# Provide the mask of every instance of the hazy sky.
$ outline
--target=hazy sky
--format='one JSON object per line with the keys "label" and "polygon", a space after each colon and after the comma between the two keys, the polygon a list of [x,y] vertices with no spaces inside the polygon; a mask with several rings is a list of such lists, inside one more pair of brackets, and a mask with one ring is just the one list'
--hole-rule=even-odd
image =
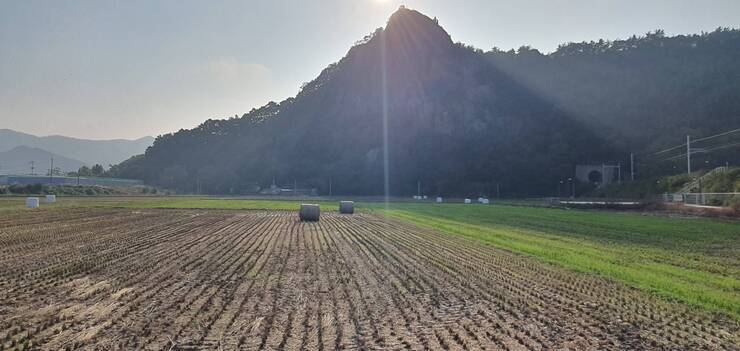
{"label": "hazy sky", "polygon": [[209,118],[221,118],[244,113],[271,100],[278,101],[295,94],[302,83],[314,79],[325,66],[340,59],[354,42],[385,24],[389,15],[402,3],[437,19],[455,40],[487,50],[494,46],[505,49],[527,44],[546,52],[552,51],[562,42],[622,38],[660,28],[670,35],[714,30],[717,26],[740,27],[740,0],[693,1],[671,0],[530,0],[462,0],[361,0],[143,1],[66,1],[0,0],[0,128],[9,128],[39,135],[57,134],[94,139],[117,138],[134,138],[190,128]]}

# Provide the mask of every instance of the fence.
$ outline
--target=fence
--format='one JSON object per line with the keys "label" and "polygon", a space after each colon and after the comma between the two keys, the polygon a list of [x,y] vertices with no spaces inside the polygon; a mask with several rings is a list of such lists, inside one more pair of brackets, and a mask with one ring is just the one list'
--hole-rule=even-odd
{"label": "fence", "polygon": [[689,193],[679,194],[682,196],[684,204],[690,205],[711,206],[729,206],[731,200],[735,197],[740,198],[740,193],[736,192],[732,193]]}

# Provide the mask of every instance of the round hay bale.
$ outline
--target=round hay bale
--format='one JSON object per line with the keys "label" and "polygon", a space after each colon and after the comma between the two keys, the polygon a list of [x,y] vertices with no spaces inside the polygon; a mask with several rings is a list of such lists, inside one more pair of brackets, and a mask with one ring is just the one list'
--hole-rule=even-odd
{"label": "round hay bale", "polygon": [[340,201],[339,208],[340,213],[343,214],[353,214],[354,212],[354,202],[352,201]]}
{"label": "round hay bale", "polygon": [[319,221],[320,215],[320,206],[317,204],[300,204],[299,216],[301,221]]}
{"label": "round hay bale", "polygon": [[26,204],[27,208],[32,208],[32,209],[40,207],[39,206],[39,198],[37,197],[27,197],[26,200]]}
{"label": "round hay bale", "polygon": [[464,203],[466,204],[470,204],[472,203],[471,199],[467,198],[465,200],[464,198]]}
{"label": "round hay bale", "polygon": [[437,197],[436,200],[437,203],[441,203],[443,202],[443,198],[441,197]]}
{"label": "round hay bale", "polygon": [[45,202],[48,203],[55,203],[56,201],[56,196],[54,195],[46,195]]}

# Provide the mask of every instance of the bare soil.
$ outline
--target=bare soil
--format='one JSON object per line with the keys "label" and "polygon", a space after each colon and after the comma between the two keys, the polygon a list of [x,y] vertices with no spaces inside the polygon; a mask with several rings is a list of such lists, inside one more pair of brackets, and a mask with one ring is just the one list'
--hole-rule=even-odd
{"label": "bare soil", "polygon": [[13,214],[0,218],[0,349],[143,349],[148,350],[227,349],[397,349],[610,350],[615,349],[683,350],[694,349],[738,350],[740,329],[736,320],[666,301],[621,284],[543,264],[528,257],[366,213],[347,215],[323,212],[321,222],[300,222],[294,212],[262,211],[69,209],[65,210]]}

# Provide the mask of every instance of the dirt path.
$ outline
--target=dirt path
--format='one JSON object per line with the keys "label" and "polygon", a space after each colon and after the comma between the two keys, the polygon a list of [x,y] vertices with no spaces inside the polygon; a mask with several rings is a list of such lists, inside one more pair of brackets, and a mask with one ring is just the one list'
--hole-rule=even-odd
{"label": "dirt path", "polygon": [[449,236],[369,214],[341,215],[327,212],[318,223],[298,222],[295,213],[258,211],[145,210],[75,209],[0,218],[0,349],[134,349],[157,350],[192,349],[385,349],[515,350],[704,349],[735,350],[740,342],[738,323],[675,303],[669,303],[617,283],[552,267],[527,258],[461,238]]}

